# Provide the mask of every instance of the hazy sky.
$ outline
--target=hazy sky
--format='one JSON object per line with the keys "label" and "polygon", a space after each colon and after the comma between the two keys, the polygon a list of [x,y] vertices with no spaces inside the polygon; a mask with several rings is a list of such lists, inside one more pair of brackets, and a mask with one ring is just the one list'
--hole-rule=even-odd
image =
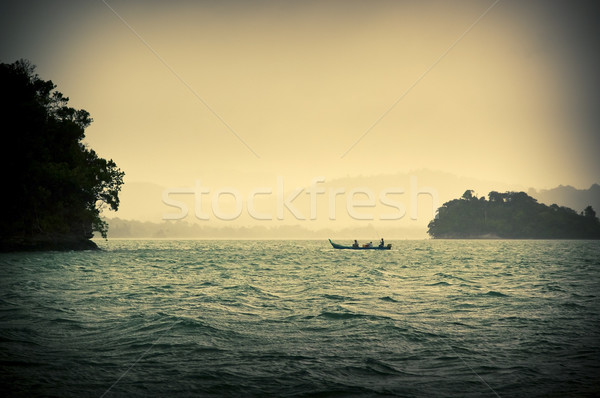
{"label": "hazy sky", "polygon": [[600,181],[599,78],[599,14],[592,1],[500,1],[492,7],[494,1],[148,1],[93,1],[2,1],[0,16],[0,61],[9,63],[24,57],[37,65],[40,77],[53,80],[74,107],[88,109],[95,121],[87,131],[87,143],[104,157],[113,158],[126,173],[126,181],[147,181],[167,186],[192,184],[197,179],[231,178],[230,184],[279,174],[290,181],[306,181],[318,175],[328,179],[348,175],[392,173],[427,168],[471,177],[542,188],[568,184],[583,188]]}

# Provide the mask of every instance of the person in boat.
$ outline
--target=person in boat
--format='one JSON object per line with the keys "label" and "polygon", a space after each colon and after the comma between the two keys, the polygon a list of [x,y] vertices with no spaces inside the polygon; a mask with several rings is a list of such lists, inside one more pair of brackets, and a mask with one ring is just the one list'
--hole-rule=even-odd
{"label": "person in boat", "polygon": [[379,247],[384,247],[385,243],[384,245],[384,240],[382,237],[379,245]]}
{"label": "person in boat", "polygon": [[364,245],[363,247],[368,248],[373,247],[373,246],[372,242],[368,242],[370,243]]}
{"label": "person in boat", "polygon": [[358,240],[354,240],[354,243],[352,245],[353,248],[358,248],[359,246],[358,242],[356,241]]}

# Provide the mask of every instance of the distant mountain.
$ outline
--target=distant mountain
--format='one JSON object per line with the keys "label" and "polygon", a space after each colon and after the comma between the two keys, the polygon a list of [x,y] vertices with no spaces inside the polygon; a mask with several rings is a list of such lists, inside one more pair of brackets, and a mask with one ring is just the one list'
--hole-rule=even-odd
{"label": "distant mountain", "polygon": [[[296,186],[284,180],[284,197],[288,198],[296,190],[301,191],[290,203],[305,219],[297,219],[288,208],[283,209],[284,220],[278,219],[278,199],[279,189],[277,176],[267,176],[239,181],[233,177],[211,184],[202,180],[202,189],[210,192],[203,193],[201,203],[194,200],[193,192],[195,181],[190,181],[189,186],[168,187],[146,182],[127,182],[120,193],[121,203],[119,212],[102,214],[110,223],[109,237],[191,237],[222,237],[228,234],[235,237],[250,238],[254,236],[264,238],[340,237],[356,239],[362,237],[352,231],[377,231],[384,238],[427,238],[427,225],[435,216],[436,211],[443,203],[460,196],[468,189],[473,189],[476,195],[481,196],[491,192],[523,191],[527,188],[517,185],[457,176],[446,172],[429,170],[417,170],[412,172],[333,178],[326,178],[312,187],[320,190],[315,202],[311,203],[311,180],[306,180],[303,186]],[[563,186],[550,190],[529,189],[529,194],[541,203],[555,204],[572,208],[580,212],[588,205],[600,212],[600,186],[595,184],[588,191]],[[230,187],[239,191],[239,197],[243,202],[240,216],[232,220],[219,219],[214,212],[214,196],[224,187]],[[376,206],[361,206],[359,202],[367,200],[366,194],[357,194],[354,214],[348,214],[347,201],[355,190],[370,191]],[[164,221],[165,216],[183,214],[182,210],[164,203],[162,199],[165,192],[171,192],[168,197],[170,201],[177,202],[186,207],[186,215],[180,220]],[[230,194],[219,198],[218,210],[227,215],[236,212]],[[249,205],[248,198],[252,190],[270,188],[272,193],[255,195],[253,203]],[[254,219],[249,214],[249,206],[262,215],[270,215],[272,220]],[[396,203],[397,208],[382,202],[381,197],[382,192],[387,199]],[[402,216],[392,220],[382,220],[382,216],[391,214]],[[197,213],[208,216],[208,220],[196,218]],[[373,215],[371,221],[355,216]],[[316,208],[315,217],[311,219],[311,205]],[[365,239],[370,235],[377,239],[377,234],[365,234]],[[342,191],[339,195],[331,193]]]}
{"label": "distant mountain", "polygon": [[555,188],[546,190],[537,190],[530,188],[527,193],[536,199],[540,202],[548,205],[555,204],[568,207],[580,212],[589,205],[593,207],[593,210],[600,211],[600,185],[594,183],[589,189],[584,190],[577,189],[571,186],[565,186],[561,185]]}
{"label": "distant mountain", "polygon": [[401,239],[422,239],[427,238],[425,230],[421,228],[392,227],[384,228],[376,228],[370,224],[333,230],[325,228],[315,230],[299,225],[280,225],[233,226],[225,225],[217,226],[201,225],[197,223],[191,223],[184,221],[164,221],[159,223],[130,220],[123,220],[119,218],[106,219],[109,225],[109,238],[126,239],[325,239],[333,237],[350,241],[357,239],[361,241],[377,241],[383,236],[386,240]]}
{"label": "distant mountain", "polygon": [[[284,181],[285,198],[289,197],[291,192],[298,189],[303,191],[293,200],[293,206],[308,220],[296,220],[290,212],[285,209],[285,219],[291,223],[311,224],[313,228],[335,228],[356,227],[357,219],[346,213],[346,201],[353,191],[370,190],[374,196],[376,206],[372,208],[357,206],[356,214],[372,214],[376,220],[381,214],[400,213],[400,211],[382,203],[379,195],[388,189],[395,192],[385,194],[389,199],[401,204],[405,211],[405,215],[393,223],[412,228],[418,226],[424,230],[428,222],[434,217],[436,208],[446,201],[461,195],[467,189],[473,189],[479,193],[486,193],[492,190],[522,190],[523,187],[495,182],[462,177],[441,171],[419,170],[404,173],[326,178],[317,184],[317,189],[325,191],[317,195],[317,213],[315,219],[311,219],[311,199],[308,193],[312,180],[307,180],[303,186],[294,186]],[[188,211],[185,221],[206,225],[219,222],[211,211],[211,202],[217,190],[224,187],[231,187],[238,190],[244,202],[241,216],[227,224],[238,226],[258,224],[263,226],[267,222],[255,220],[248,216],[248,206],[247,199],[251,190],[267,187],[273,192],[269,195],[259,195],[255,197],[254,207],[260,214],[269,214],[275,219],[277,215],[277,205],[278,183],[277,176],[268,177],[262,176],[252,185],[252,181],[223,180],[219,185],[202,185],[203,188],[211,191],[202,195],[202,212],[210,216],[210,220],[200,220],[195,217],[194,194],[170,194],[168,198],[186,204]],[[165,215],[176,214],[179,210],[162,202],[163,192],[173,188],[194,189],[195,181],[190,181],[189,186],[168,187],[146,182],[126,182],[120,194],[120,207],[117,213],[108,212],[102,215],[108,218],[116,218],[141,221],[162,222]],[[225,213],[230,212],[227,201],[232,198],[225,195],[220,199],[224,203],[221,210]],[[332,210],[331,191],[344,192],[332,198],[337,206]],[[331,212],[336,212],[336,219],[333,223],[330,218]],[[359,193],[356,197],[357,202],[365,198]],[[415,211],[418,216],[417,220],[411,219]]]}

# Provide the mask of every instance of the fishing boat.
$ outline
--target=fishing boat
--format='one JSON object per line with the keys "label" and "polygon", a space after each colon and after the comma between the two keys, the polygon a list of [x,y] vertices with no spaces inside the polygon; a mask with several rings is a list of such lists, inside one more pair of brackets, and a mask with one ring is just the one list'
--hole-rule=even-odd
{"label": "fishing boat", "polygon": [[341,249],[362,250],[390,250],[392,246],[392,244],[388,244],[385,246],[361,245],[355,246],[349,245],[351,246],[342,245],[335,243],[330,239],[329,240],[330,243],[334,249]]}

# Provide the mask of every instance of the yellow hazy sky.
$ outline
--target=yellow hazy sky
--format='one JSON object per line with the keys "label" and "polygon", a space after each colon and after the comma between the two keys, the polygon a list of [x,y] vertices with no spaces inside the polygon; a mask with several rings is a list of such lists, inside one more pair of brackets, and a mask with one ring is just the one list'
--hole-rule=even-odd
{"label": "yellow hazy sky", "polygon": [[544,189],[567,183],[583,189],[600,180],[598,100],[598,12],[594,2],[544,1],[199,1],[112,1],[86,1],[2,2],[0,61],[31,60],[42,78],[52,80],[70,99],[71,106],[88,110],[95,121],[87,131],[87,143],[103,157],[112,158],[126,173],[126,181],[150,181],[164,186],[191,185],[195,180],[234,175],[247,182],[265,175],[282,175],[289,181],[308,182],[317,175],[330,179],[348,175],[393,173],[425,168],[470,177]]}

